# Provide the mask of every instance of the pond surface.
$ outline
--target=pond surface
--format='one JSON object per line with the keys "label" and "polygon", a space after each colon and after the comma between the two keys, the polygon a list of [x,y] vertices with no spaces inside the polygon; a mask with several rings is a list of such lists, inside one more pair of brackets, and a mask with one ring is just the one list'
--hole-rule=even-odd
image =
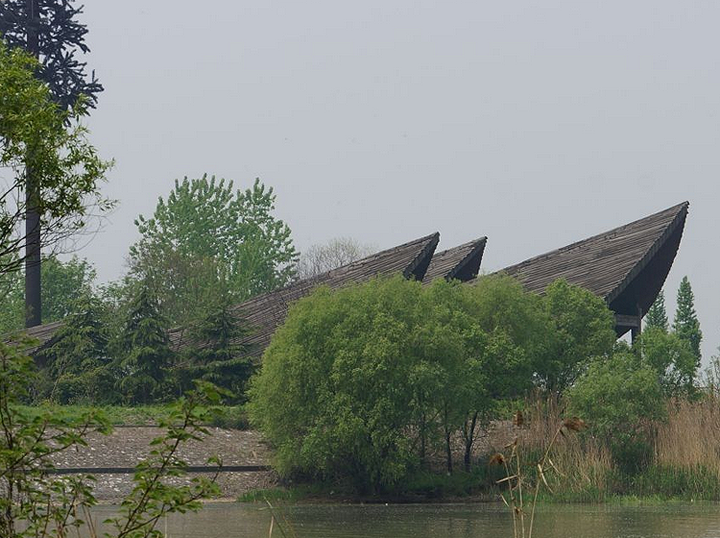
{"label": "pond surface", "polygon": [[[296,533],[288,532],[287,537],[311,538],[501,538],[513,536],[511,515],[503,505],[493,504],[351,505],[293,505],[276,507],[276,513],[289,521]],[[595,505],[544,505],[537,508],[534,538],[720,538],[720,504],[683,504],[671,503],[641,506]],[[258,504],[218,503],[208,505],[198,514],[174,515],[158,526],[159,531],[167,529],[168,538],[267,538],[271,517],[268,509]],[[109,516],[112,510],[109,506],[96,510],[99,521]],[[276,525],[273,537],[283,537]]]}

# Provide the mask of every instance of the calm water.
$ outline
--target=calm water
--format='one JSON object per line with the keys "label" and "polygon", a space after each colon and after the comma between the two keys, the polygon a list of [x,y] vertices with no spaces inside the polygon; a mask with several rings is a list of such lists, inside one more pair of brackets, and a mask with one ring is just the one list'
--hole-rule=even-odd
{"label": "calm water", "polygon": [[[491,504],[463,505],[311,505],[289,506],[278,509],[292,524],[298,538],[478,538],[482,537],[495,538],[512,537],[512,524],[510,514],[499,505]],[[535,538],[720,538],[720,504],[669,504],[649,506],[543,506],[537,509]],[[268,538],[270,513],[260,505],[223,503],[209,505],[197,514],[169,517],[167,524],[168,538]],[[105,507],[99,510],[98,518],[102,520],[112,509]],[[276,529],[273,536],[277,538],[283,535]],[[158,529],[165,530],[165,524],[161,524]]]}

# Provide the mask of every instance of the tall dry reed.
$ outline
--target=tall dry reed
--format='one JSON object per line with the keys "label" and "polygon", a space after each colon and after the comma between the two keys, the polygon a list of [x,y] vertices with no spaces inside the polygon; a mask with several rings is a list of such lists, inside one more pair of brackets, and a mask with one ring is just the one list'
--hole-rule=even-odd
{"label": "tall dry reed", "polygon": [[690,469],[703,467],[720,477],[720,399],[717,394],[711,392],[697,401],[678,400],[670,402],[668,406],[667,421],[658,425],[655,446],[655,461],[661,465]]}
{"label": "tall dry reed", "polygon": [[[552,462],[560,471],[553,479],[551,485],[553,493],[557,496],[565,499],[592,500],[601,500],[611,492],[611,477],[613,473],[613,463],[609,449],[599,441],[588,436],[568,435],[562,434],[555,444],[553,451]],[[555,432],[558,424],[563,422],[564,407],[557,397],[535,397],[526,402],[525,421],[526,426],[520,432],[521,445],[531,458],[542,453]]]}

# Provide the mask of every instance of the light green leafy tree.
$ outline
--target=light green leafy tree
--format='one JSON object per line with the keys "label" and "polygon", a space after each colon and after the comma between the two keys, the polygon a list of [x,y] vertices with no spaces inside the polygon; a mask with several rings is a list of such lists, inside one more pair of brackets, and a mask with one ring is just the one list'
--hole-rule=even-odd
{"label": "light green leafy tree", "polygon": [[[43,310],[43,321],[48,323],[65,319],[78,311],[79,304],[86,302],[96,294],[94,287],[96,272],[92,264],[86,259],[75,256],[64,262],[57,256],[52,254],[43,257],[41,269],[43,286],[41,291]],[[21,270],[0,275],[0,333],[9,333],[24,328],[25,317],[24,312],[24,276]]]}
{"label": "light green leafy tree", "polygon": [[251,383],[249,408],[252,420],[274,445],[279,473],[329,480],[350,480],[361,490],[377,491],[390,488],[421,463],[428,447],[441,448],[445,454],[448,471],[453,469],[452,441],[460,431],[466,439],[466,465],[481,422],[489,418],[496,398],[516,396],[532,386],[531,354],[544,323],[538,297],[525,293],[517,282],[505,277],[489,277],[475,287],[438,280],[429,287],[397,277],[375,280],[333,292],[323,287],[296,303],[264,354],[261,370]]}
{"label": "light green leafy tree", "polygon": [[43,321],[47,323],[64,319],[64,318],[78,311],[78,302],[87,302],[94,294],[94,284],[97,276],[94,266],[86,259],[73,256],[66,261],[62,261],[57,256],[51,255],[43,257],[42,268],[42,289]]}
{"label": "light green leafy tree", "polygon": [[653,422],[665,417],[665,401],[656,370],[628,349],[620,347],[612,356],[594,360],[566,393],[570,405],[569,412],[581,417],[590,424],[590,434],[609,444],[615,459],[627,471],[634,471],[648,463],[651,453],[651,435]]}
{"label": "light green leafy tree", "polygon": [[416,418],[416,410],[409,405],[416,392],[409,374],[419,362],[417,351],[424,347],[421,334],[427,314],[421,284],[399,278],[379,280],[334,292],[322,287],[292,307],[284,325],[277,331],[263,358],[262,369],[252,383],[249,407],[253,421],[274,445],[276,466],[282,475],[296,474],[327,480],[352,480],[359,489],[375,491],[396,483],[406,474],[413,463],[412,447],[406,431]]}
{"label": "light green leafy tree", "polygon": [[678,337],[687,342],[696,358],[699,367],[701,356],[700,346],[702,341],[702,333],[694,305],[694,295],[689,280],[686,275],[682,280],[679,287],[677,297],[677,307],[673,324],[673,328]]}
{"label": "light green leafy tree", "polygon": [[57,244],[87,225],[91,207],[95,212],[109,209],[113,204],[100,194],[100,185],[111,163],[99,158],[95,149],[87,140],[87,130],[78,122],[83,110],[83,103],[68,111],[61,110],[52,100],[47,86],[33,75],[39,65],[30,55],[18,49],[9,49],[0,41],[0,168],[6,169],[5,182],[0,190],[0,273],[18,270],[24,261],[25,232],[23,227],[26,205],[25,191],[29,169],[38,186],[37,199],[31,201],[39,212],[43,247]]}
{"label": "light green leafy tree", "polygon": [[463,381],[455,390],[458,404],[463,417],[460,430],[464,444],[464,464],[466,469],[470,467],[472,450],[480,430],[490,422],[502,400],[520,397],[533,387],[533,367],[542,355],[549,329],[549,322],[541,306],[541,297],[525,292],[517,280],[501,275],[482,276],[474,286],[462,286],[464,293],[452,300],[451,307],[468,313],[475,323],[461,328],[467,339],[467,344],[472,352],[468,354]]}
{"label": "light green leafy tree", "polygon": [[142,238],[130,249],[130,279],[150,286],[160,302],[164,313],[173,325],[189,323],[203,317],[210,307],[225,300],[220,291],[229,293],[230,300],[240,301],[289,283],[294,276],[297,254],[293,246],[289,227],[274,215],[275,193],[258,180],[247,190],[235,190],[232,181],[218,180],[205,175],[198,179],[178,181],[166,200],[160,198],[152,218],[140,217],[135,221]]}
{"label": "light green leafy tree", "polygon": [[543,301],[545,312],[549,316],[552,329],[548,332],[547,347],[544,354],[536,365],[536,372],[541,382],[549,391],[561,392],[571,386],[592,358],[605,356],[612,352],[616,338],[613,315],[603,300],[585,289],[569,285],[565,280],[558,280],[547,287]]}
{"label": "light green leafy tree", "polygon": [[669,329],[669,324],[665,305],[664,292],[661,290],[645,316],[645,327],[649,328],[654,327],[659,328],[667,332]]}
{"label": "light green leafy tree", "polygon": [[664,393],[668,397],[692,396],[695,392],[694,382],[700,365],[699,361],[686,340],[681,339],[675,332],[667,333],[660,327],[654,326],[645,329],[635,344],[635,350],[643,359],[645,363],[653,368],[656,372]]}

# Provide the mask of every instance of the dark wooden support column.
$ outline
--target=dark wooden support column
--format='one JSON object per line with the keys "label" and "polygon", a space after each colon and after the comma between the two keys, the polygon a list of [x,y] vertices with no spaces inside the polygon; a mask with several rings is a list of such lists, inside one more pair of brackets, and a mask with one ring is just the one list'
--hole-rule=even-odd
{"label": "dark wooden support column", "polygon": [[632,341],[635,342],[641,331],[641,317],[638,315],[634,315],[616,314],[615,317],[616,333],[619,335],[625,334],[629,329],[631,332]]}

